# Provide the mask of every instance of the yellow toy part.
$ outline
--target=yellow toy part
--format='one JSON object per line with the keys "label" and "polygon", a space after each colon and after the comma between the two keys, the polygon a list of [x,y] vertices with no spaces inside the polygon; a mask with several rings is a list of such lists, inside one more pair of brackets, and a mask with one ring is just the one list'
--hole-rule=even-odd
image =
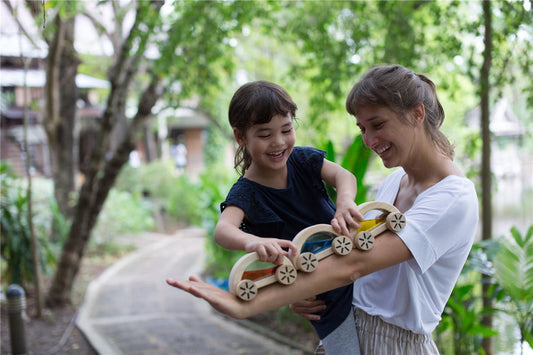
{"label": "yellow toy part", "polygon": [[289,285],[295,282],[297,275],[296,270],[289,258],[285,257],[282,264],[278,265],[272,264],[272,267],[248,270],[253,263],[260,261],[258,254],[255,252],[243,255],[234,265],[230,273],[228,284],[230,293],[245,301],[251,301],[258,293],[258,289],[277,282],[283,285]]}

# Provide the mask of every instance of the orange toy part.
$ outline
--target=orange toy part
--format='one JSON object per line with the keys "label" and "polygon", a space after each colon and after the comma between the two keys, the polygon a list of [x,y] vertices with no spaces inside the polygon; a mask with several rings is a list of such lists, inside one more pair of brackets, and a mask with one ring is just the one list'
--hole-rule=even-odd
{"label": "orange toy part", "polygon": [[247,279],[250,280],[257,280],[264,277],[274,275],[277,268],[277,265],[276,267],[254,270],[249,270],[244,272],[241,278],[241,280]]}

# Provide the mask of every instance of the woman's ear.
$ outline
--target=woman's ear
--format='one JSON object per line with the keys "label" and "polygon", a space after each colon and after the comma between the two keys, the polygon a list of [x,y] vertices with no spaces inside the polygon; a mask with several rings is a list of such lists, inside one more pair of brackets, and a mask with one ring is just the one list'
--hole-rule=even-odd
{"label": "woman's ear", "polygon": [[239,146],[244,146],[246,145],[246,141],[243,134],[240,132],[242,131],[237,128],[233,128],[233,131],[234,137]]}
{"label": "woman's ear", "polygon": [[418,125],[422,123],[425,119],[425,106],[422,104],[421,104],[413,110],[414,121],[416,125]]}

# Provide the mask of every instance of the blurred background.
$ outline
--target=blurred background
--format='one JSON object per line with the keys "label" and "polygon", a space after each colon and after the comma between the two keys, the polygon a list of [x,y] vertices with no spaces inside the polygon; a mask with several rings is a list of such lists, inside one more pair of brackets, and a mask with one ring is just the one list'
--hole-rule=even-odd
{"label": "blurred background", "polygon": [[251,80],[269,80],[284,86],[297,104],[297,145],[311,145],[329,152],[327,157],[352,171],[358,178],[358,203],[373,199],[375,191],[388,172],[363,145],[355,120],[344,109],[346,95],[362,73],[378,64],[398,63],[429,76],[435,83],[446,114],[443,130],[455,145],[457,163],[475,183],[479,194],[481,220],[477,241],[435,335],[443,354],[516,354],[530,350],[533,343],[533,109],[532,53],[533,37],[533,15],[530,1],[161,1],[38,1],[6,0],[1,3],[0,73],[1,97],[2,289],[13,283],[21,284],[36,301],[36,318],[44,308],[63,307],[70,302],[80,264],[86,258],[126,254],[134,248],[133,237],[147,231],[170,234],[181,227],[198,226],[206,231],[207,248],[206,275],[215,280],[224,280],[240,254],[218,249],[210,237],[219,214],[219,205],[237,176],[233,168],[234,142],[226,114],[230,98],[239,86]]}

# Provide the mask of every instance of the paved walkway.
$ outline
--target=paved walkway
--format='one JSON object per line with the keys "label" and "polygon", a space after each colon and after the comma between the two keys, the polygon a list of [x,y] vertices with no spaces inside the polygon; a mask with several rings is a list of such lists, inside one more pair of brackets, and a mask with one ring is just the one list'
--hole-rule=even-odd
{"label": "paved walkway", "polygon": [[295,349],[274,341],[256,331],[252,331],[214,312],[206,302],[169,286],[165,282],[166,278],[186,279],[190,275],[200,275],[204,258],[204,243],[203,232],[198,229],[183,229],[172,236],[156,235],[144,239],[146,244],[108,269],[98,278],[90,284],[77,320],[77,326],[82,330],[97,352],[103,355],[128,354],[194,354],[198,355],[217,354],[265,354],[272,355],[303,354],[300,350]]}

